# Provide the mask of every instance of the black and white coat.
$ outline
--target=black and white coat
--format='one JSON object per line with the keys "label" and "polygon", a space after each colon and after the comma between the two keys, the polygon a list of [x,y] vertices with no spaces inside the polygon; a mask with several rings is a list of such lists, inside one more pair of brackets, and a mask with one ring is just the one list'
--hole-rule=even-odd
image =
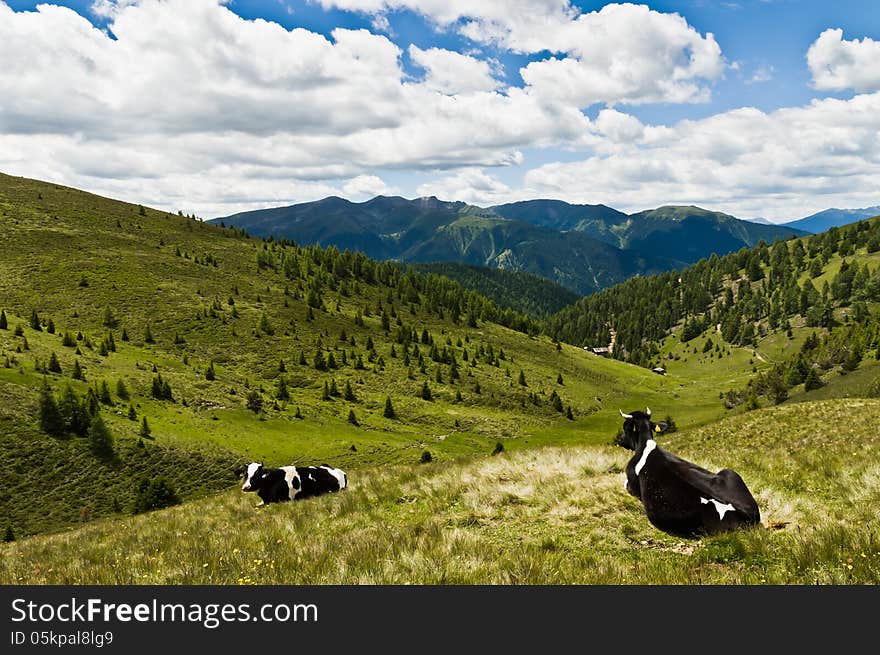
{"label": "black and white coat", "polygon": [[732,470],[726,469],[713,473],[660,448],[654,439],[655,435],[665,430],[667,426],[664,422],[655,423],[650,420],[651,413],[649,407],[646,412],[636,411],[629,414],[620,413],[624,418],[623,434],[618,440],[618,444],[635,452],[626,467],[625,489],[633,496],[640,499],[650,522],[659,529],[672,534],[689,537],[719,533],[760,524],[760,513],[757,503],[740,475]]}
{"label": "black and white coat", "polygon": [[319,466],[267,468],[258,462],[253,462],[244,469],[238,469],[237,474],[245,476],[241,491],[256,492],[261,499],[260,505],[277,502],[303,499],[327,493],[339,491],[347,487],[347,474],[340,469],[324,464]]}

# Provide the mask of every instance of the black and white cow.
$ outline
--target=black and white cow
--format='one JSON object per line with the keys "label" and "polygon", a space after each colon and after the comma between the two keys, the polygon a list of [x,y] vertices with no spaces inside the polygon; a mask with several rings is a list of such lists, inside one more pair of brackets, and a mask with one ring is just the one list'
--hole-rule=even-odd
{"label": "black and white cow", "polygon": [[242,491],[256,493],[262,499],[258,506],[270,503],[304,499],[325,493],[339,491],[347,487],[347,476],[345,472],[325,464],[316,467],[312,466],[305,467],[287,466],[276,468],[267,468],[258,462],[253,462],[244,469],[236,470],[237,475],[244,476]]}
{"label": "black and white cow", "polygon": [[617,444],[636,452],[626,466],[625,490],[642,501],[649,521],[658,529],[680,536],[693,537],[723,532],[761,523],[758,505],[739,474],[729,468],[713,473],[664,450],[657,446],[654,436],[666,429],[667,424],[651,422],[651,411],[648,407],[645,412],[637,411],[627,414],[620,412],[624,420],[623,435],[618,438]]}

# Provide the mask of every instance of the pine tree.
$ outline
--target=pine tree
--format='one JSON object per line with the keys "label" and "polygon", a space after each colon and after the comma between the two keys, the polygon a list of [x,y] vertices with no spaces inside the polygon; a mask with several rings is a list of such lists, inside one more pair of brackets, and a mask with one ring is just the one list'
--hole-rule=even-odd
{"label": "pine tree", "polygon": [[257,414],[261,412],[263,408],[263,399],[258,390],[253,390],[248,393],[246,401],[246,407],[254,413]]}
{"label": "pine tree", "polygon": [[383,413],[383,416],[388,419],[396,419],[396,414],[390,396],[387,396]]}
{"label": "pine tree", "polygon": [[527,384],[525,376],[524,371],[521,369],[519,373],[518,383],[522,386],[527,386]]}
{"label": "pine tree", "polygon": [[574,417],[572,409],[570,405],[566,407],[566,418],[570,420],[574,420]]}
{"label": "pine tree", "polygon": [[303,414],[302,416],[301,410],[299,406],[297,406],[294,417],[297,419],[303,419]]}
{"label": "pine tree", "polygon": [[209,381],[215,380],[215,372],[213,364],[213,361],[210,361],[208,366],[205,372],[205,379]]}
{"label": "pine tree", "polygon": [[278,382],[278,388],[276,394],[276,398],[279,400],[286,401],[290,399],[290,395],[285,376],[280,374]]}
{"label": "pine tree", "polygon": [[116,381],[116,394],[121,400],[126,401],[130,399],[130,395],[128,389],[121,378]]}
{"label": "pine tree", "polygon": [[360,425],[357,419],[353,409],[349,410],[348,418],[348,422],[356,427]]}
{"label": "pine tree", "polygon": [[48,368],[50,372],[61,374],[62,373],[62,369],[56,353],[52,350],[50,357]]}
{"label": "pine tree", "polygon": [[357,399],[352,388],[349,380],[346,380],[346,383],[344,391],[344,400],[351,402],[356,402]]}
{"label": "pine tree", "polygon": [[264,310],[261,314],[258,326],[258,330],[263,333],[270,336],[274,334],[274,330],[272,327],[267,314]]}
{"label": "pine tree", "polygon": [[327,401],[331,399],[330,391],[328,382],[325,380],[324,382],[322,394],[322,400]]}
{"label": "pine tree", "polygon": [[563,377],[561,373],[559,373],[557,377],[557,384],[562,385],[564,385]]}
{"label": "pine tree", "polygon": [[155,341],[151,329],[149,322],[146,326],[144,336],[144,342],[148,344],[152,344],[156,342]]}
{"label": "pine tree", "polygon": [[36,310],[32,310],[32,314],[31,314],[29,322],[29,326],[33,329],[37,331],[42,331],[42,327],[41,324],[40,319]]}
{"label": "pine tree", "polygon": [[116,327],[117,321],[109,305],[105,305],[102,318],[102,323],[105,327],[112,328]]}
{"label": "pine tree", "polygon": [[6,313],[5,315],[5,310],[0,310],[0,329],[5,330],[9,329],[8,328],[8,323]]}
{"label": "pine tree", "polygon": [[134,506],[134,512],[139,513],[167,507],[181,503],[180,498],[172,486],[164,476],[160,476],[150,479],[145,477],[141,479],[136,495]]}
{"label": "pine tree", "polygon": [[80,399],[71,386],[67,384],[57,400],[57,406],[60,413],[66,430],[79,435],[84,435],[87,429],[88,425],[85,420],[85,416]]}
{"label": "pine tree", "polygon": [[112,398],[109,387],[108,383],[104,379],[101,383],[99,394],[99,399],[101,403],[108,405],[112,405]]}
{"label": "pine tree", "polygon": [[60,436],[64,434],[65,430],[65,422],[59,410],[56,400],[46,379],[44,377],[38,400],[40,428],[47,434],[51,436]]}
{"label": "pine tree", "polygon": [[821,388],[824,384],[816,369],[811,367],[806,375],[804,383],[805,391],[809,391]]}
{"label": "pine tree", "polygon": [[128,411],[128,416],[129,420],[136,421],[137,419],[137,413],[133,404],[130,404]]}
{"label": "pine tree", "polygon": [[419,397],[427,401],[432,401],[432,394],[427,381],[424,381],[420,393]]}
{"label": "pine tree", "polygon": [[146,415],[142,419],[139,435],[141,438],[145,438],[149,439],[152,438],[152,433]]}
{"label": "pine tree", "polygon": [[88,432],[88,438],[89,446],[93,453],[101,457],[108,458],[113,455],[113,439],[110,432],[99,413],[96,413],[93,417]]}

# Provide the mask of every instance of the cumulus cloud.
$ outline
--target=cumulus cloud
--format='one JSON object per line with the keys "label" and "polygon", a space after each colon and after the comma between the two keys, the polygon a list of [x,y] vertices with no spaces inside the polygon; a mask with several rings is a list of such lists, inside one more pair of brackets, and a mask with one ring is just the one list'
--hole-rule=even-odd
{"label": "cumulus cloud", "polygon": [[858,92],[876,91],[880,89],[880,43],[867,37],[848,41],[843,39],[843,29],[829,29],[824,31],[810,47],[807,54],[807,62],[813,78],[813,86],[818,90],[837,91],[852,89]]}
{"label": "cumulus cloud", "polygon": [[409,54],[412,60],[426,71],[424,83],[426,87],[443,93],[452,95],[477,91],[493,91],[501,85],[493,76],[489,62],[456,52],[438,48],[421,49],[414,45],[410,45]]}
{"label": "cumulus cloud", "polygon": [[443,176],[430,182],[421,185],[416,189],[419,196],[435,196],[444,200],[457,200],[481,206],[487,206],[509,202],[517,194],[510,187],[493,176],[478,168],[466,168],[458,171],[451,175]]}
{"label": "cumulus cloud", "polygon": [[267,20],[243,20],[217,0],[146,0],[106,3],[108,34],[69,8],[40,4],[36,11],[16,12],[0,0],[0,136],[0,166],[3,170],[71,183],[88,173],[89,188],[103,193],[124,177],[140,180],[154,198],[174,187],[187,190],[196,207],[215,210],[225,194],[191,180],[235,175],[240,189],[250,183],[256,195],[283,193],[283,185],[262,188],[256,181],[286,177],[295,181],[286,187],[288,200],[296,190],[336,189],[379,168],[445,168],[518,164],[523,147],[579,142],[590,122],[574,107],[543,101],[520,89],[497,90],[489,65],[472,57],[437,49],[411,51],[427,72],[423,81],[410,81],[401,68],[402,50],[387,37],[362,30],[335,29],[328,38],[304,29],[289,30]]}
{"label": "cumulus cloud", "polygon": [[547,51],[559,55],[529,64],[520,71],[532,94],[585,108],[597,103],[704,102],[710,98],[710,82],[722,76],[726,66],[720,47],[711,33],[702,36],[679,15],[663,13],[635,4],[610,4],[597,11],[582,14],[566,0],[482,0],[478,2],[459,0],[321,0],[322,5],[373,14],[399,9],[407,9],[424,15],[443,26],[453,27],[476,42],[494,44],[519,53],[533,54]]}
{"label": "cumulus cloud", "polygon": [[[696,121],[687,120],[670,127],[643,126],[641,138],[618,138],[581,161],[548,164],[526,172],[523,185],[530,194],[564,198],[576,202],[600,202],[631,211],[667,204],[695,204],[716,208],[741,216],[770,215],[791,219],[832,206],[846,206],[855,198],[870,204],[880,203],[880,192],[875,181],[880,178],[880,93],[860,95],[848,100],[830,99],[816,100],[803,107],[785,108],[766,113],[754,108],[741,108]],[[633,126],[624,133],[629,137],[638,133],[633,122],[617,115],[598,119],[596,129],[609,130],[602,124]]]}

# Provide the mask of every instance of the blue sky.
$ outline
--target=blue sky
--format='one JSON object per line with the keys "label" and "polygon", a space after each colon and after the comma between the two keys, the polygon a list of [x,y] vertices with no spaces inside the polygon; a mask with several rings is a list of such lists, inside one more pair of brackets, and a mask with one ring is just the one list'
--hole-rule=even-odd
{"label": "blue sky", "polygon": [[485,205],[540,196],[608,204],[629,212],[665,204],[699,204],[740,216],[790,220],[832,206],[880,205],[880,99],[880,14],[871,0],[829,3],[813,0],[686,0],[632,4],[554,0],[313,0],[233,0],[160,0],[55,2],[48,7],[17,0],[0,1],[0,60],[12,63],[0,71],[0,171],[44,178],[131,200],[213,216],[247,208],[287,204],[337,194],[359,201],[376,194],[433,195]]}

